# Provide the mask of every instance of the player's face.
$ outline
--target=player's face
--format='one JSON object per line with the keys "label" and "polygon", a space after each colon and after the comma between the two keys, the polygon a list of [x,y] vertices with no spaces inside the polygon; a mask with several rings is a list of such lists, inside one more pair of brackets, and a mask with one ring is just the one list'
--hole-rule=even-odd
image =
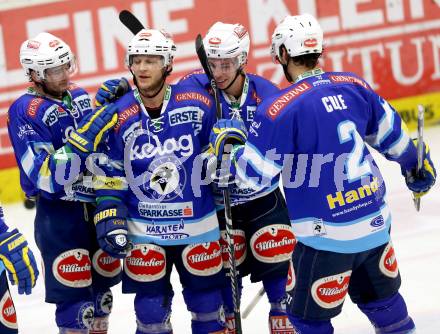
{"label": "player's face", "polygon": [[208,65],[210,66],[214,79],[216,82],[219,89],[224,89],[228,87],[235,78],[239,67],[238,58],[231,58],[217,59],[209,58],[208,61]]}
{"label": "player's face", "polygon": [[164,71],[164,60],[162,56],[154,55],[136,55],[132,57],[130,68],[136,78],[138,89],[147,92],[151,91],[154,92],[162,83]]}
{"label": "player's face", "polygon": [[48,93],[54,96],[59,96],[67,90],[70,80],[71,75],[74,73],[74,65],[70,63],[65,64],[55,67],[46,69],[45,72],[44,84]]}

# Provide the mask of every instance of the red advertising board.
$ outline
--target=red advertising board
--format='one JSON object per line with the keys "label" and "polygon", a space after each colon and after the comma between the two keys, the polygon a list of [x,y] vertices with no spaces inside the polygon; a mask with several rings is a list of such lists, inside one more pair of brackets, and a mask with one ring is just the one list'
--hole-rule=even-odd
{"label": "red advertising board", "polygon": [[269,54],[271,34],[276,24],[286,16],[306,12],[313,14],[318,18],[324,30],[326,40],[323,64],[325,70],[352,71],[362,76],[386,99],[399,99],[430,93],[440,92],[440,6],[436,0],[404,0],[400,1],[382,0],[234,0],[211,1],[207,0],[148,0],[144,1],[96,0],[92,1],[76,0],[44,4],[23,8],[0,11],[0,169],[15,165],[6,128],[7,109],[11,102],[21,94],[28,83],[19,63],[18,51],[22,42],[42,31],[48,31],[65,40],[77,55],[79,70],[74,81],[92,92],[107,78],[128,75],[123,61],[125,47],[132,35],[118,20],[118,13],[123,9],[128,9],[135,13],[146,26],[165,29],[173,35],[178,48],[172,79],[179,77],[199,66],[195,53],[194,40],[198,33],[205,34],[209,26],[218,20],[231,23],[240,22],[249,29],[252,44],[247,71],[263,75],[278,84],[285,85],[281,68],[272,63]]}

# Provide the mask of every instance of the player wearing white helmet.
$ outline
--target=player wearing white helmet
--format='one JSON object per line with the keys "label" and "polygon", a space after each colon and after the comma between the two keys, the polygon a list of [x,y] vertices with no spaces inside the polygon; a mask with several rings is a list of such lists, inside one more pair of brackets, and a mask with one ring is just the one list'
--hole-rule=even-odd
{"label": "player wearing white helmet", "polygon": [[[199,156],[208,143],[208,135],[215,120],[214,102],[207,92],[201,88],[167,84],[166,79],[172,68],[176,48],[172,39],[166,32],[154,29],[143,29],[128,43],[126,63],[132,75],[136,88],[129,91],[114,103],[120,111],[118,122],[108,139],[108,164],[102,167],[106,174],[104,182],[108,186],[97,189],[98,209],[95,218],[99,225],[117,219],[127,221],[128,237],[134,246],[125,259],[122,283],[123,293],[136,293],[134,304],[137,321],[137,334],[159,333],[164,334],[173,333],[170,319],[173,294],[170,277],[173,266],[177,269],[183,288],[184,300],[192,316],[192,330],[193,334],[225,333],[224,313],[221,291],[225,278],[222,269],[221,247],[219,241],[220,235],[213,197],[209,185],[202,184],[198,195],[193,191],[192,176],[194,168],[200,173],[201,167]],[[104,104],[117,90],[120,80],[106,81],[97,94],[96,102]],[[128,219],[122,215],[106,215],[113,208],[118,212],[128,211]]]}
{"label": "player wearing white helmet", "polygon": [[[309,14],[286,17],[276,28],[272,36],[272,55],[283,66],[287,79],[293,84],[262,103],[257,111],[255,122],[245,145],[233,147],[231,157],[232,163],[231,173],[245,180],[264,180],[258,184],[253,182],[254,189],[266,186],[268,180],[281,174],[286,182],[295,179],[294,184],[287,182],[284,187],[290,217],[298,242],[292,260],[297,284],[290,293],[287,308],[289,318],[297,331],[303,334],[332,334],[334,330],[330,320],[340,313],[347,294],[369,319],[378,334],[402,334],[415,333],[415,325],[408,313],[405,302],[399,291],[401,280],[390,235],[391,217],[385,198],[386,190],[383,178],[365,143],[376,149],[388,159],[399,163],[407,185],[416,198],[425,195],[435,183],[436,171],[430,158],[429,149],[424,143],[419,170],[417,149],[407,132],[405,124],[390,104],[374,92],[366,81],[351,72],[324,72],[317,63],[322,53],[323,33],[318,21]],[[229,133],[236,135],[241,128],[231,126],[230,120],[219,120],[211,137],[211,145],[220,146]],[[296,182],[299,174],[305,182]],[[299,159],[312,163],[304,166]],[[326,164],[321,163],[324,155]]]}
{"label": "player wearing white helmet", "polygon": [[[284,302],[289,260],[295,245],[295,237],[292,233],[284,199],[278,187],[278,179],[274,179],[270,187],[256,193],[249,188],[234,186],[229,189],[231,199],[233,223],[236,247],[236,263],[241,277],[250,274],[252,283],[262,281],[271,306],[269,313],[270,333],[276,333],[279,323],[288,333],[290,325],[286,315]],[[223,118],[243,122],[246,129],[250,129],[258,105],[268,97],[279,92],[278,88],[269,81],[259,76],[245,72],[250,46],[249,33],[243,25],[216,22],[209,29],[203,40],[209,66],[220,93],[219,95]],[[218,215],[222,230],[222,240],[225,267],[228,261],[225,225],[224,204],[221,190],[213,183],[217,203]],[[186,76],[180,82],[184,84],[201,86],[211,92],[211,88],[206,74],[201,71],[197,71]],[[235,332],[233,304],[230,286],[223,290],[226,308],[226,315],[230,334]],[[270,248],[263,251],[258,245],[264,241]],[[287,245],[277,242],[281,236],[287,237]]]}
{"label": "player wearing white helmet", "polygon": [[[112,303],[112,295],[109,288],[120,281],[120,261],[99,250],[95,227],[91,215],[94,208],[95,196],[93,190],[84,178],[86,160],[89,154],[95,152],[105,132],[116,123],[116,110],[113,105],[93,111],[88,93],[69,81],[76,69],[75,58],[69,46],[59,38],[48,33],[43,32],[23,43],[20,49],[20,61],[32,85],[11,106],[8,113],[8,130],[20,172],[20,183],[27,197],[36,199],[35,238],[43,259],[47,302],[56,304],[56,322],[61,334],[100,334],[107,333],[109,315]],[[115,238],[103,236],[98,242],[102,244],[115,242]],[[102,228],[97,226],[98,234]]]}

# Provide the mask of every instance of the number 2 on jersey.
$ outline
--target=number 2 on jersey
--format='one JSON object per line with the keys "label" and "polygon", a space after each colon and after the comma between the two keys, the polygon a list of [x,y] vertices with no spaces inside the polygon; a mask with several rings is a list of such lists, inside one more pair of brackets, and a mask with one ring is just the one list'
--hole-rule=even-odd
{"label": "number 2 on jersey", "polygon": [[348,181],[352,182],[357,180],[368,174],[372,174],[371,166],[367,160],[363,161],[363,154],[365,146],[364,142],[360,135],[357,131],[355,123],[351,121],[344,121],[339,123],[337,128],[339,137],[340,143],[345,143],[349,141],[354,141],[354,146],[351,153],[350,153],[346,162],[346,169]]}

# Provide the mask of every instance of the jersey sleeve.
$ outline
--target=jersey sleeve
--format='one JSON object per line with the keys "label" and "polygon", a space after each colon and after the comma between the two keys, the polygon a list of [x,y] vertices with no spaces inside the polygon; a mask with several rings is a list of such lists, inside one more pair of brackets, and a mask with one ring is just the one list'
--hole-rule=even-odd
{"label": "jersey sleeve", "polygon": [[394,108],[385,100],[374,92],[370,93],[370,103],[371,107],[370,118],[367,126],[366,139],[367,143],[377,150],[389,160],[398,162],[405,171],[417,165],[417,155],[416,148],[409,135],[406,125]]}
{"label": "jersey sleeve", "polygon": [[57,150],[54,147],[52,141],[52,135],[49,129],[43,121],[38,115],[38,108],[35,112],[35,104],[41,103],[38,98],[34,98],[27,104],[13,104],[8,112],[8,130],[13,147],[17,162],[27,178],[36,188],[42,191],[53,194],[64,191],[64,187],[70,185],[76,181],[80,175],[82,167],[81,158],[74,153],[72,153],[63,146]]}
{"label": "jersey sleeve", "polygon": [[291,144],[294,139],[294,131],[292,125],[291,113],[284,113],[280,115],[274,113],[274,106],[277,102],[270,103],[264,103],[257,109],[255,118],[249,130],[248,139],[245,145],[236,151],[234,156],[233,173],[236,173],[240,181],[245,183],[247,187],[259,190],[269,186],[274,178],[280,174],[283,168],[284,160],[288,155],[293,153]]}

